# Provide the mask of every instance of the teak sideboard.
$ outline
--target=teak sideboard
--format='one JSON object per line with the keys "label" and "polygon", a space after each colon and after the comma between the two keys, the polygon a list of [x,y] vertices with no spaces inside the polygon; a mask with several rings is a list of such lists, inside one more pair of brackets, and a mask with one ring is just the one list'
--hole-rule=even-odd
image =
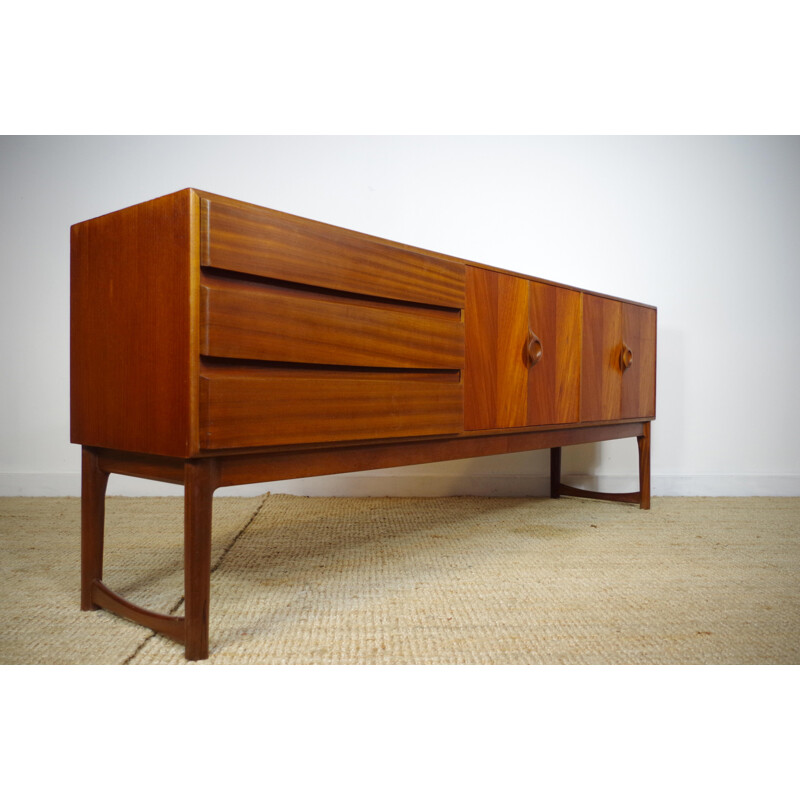
{"label": "teak sideboard", "polygon": [[[186,659],[205,659],[208,653],[212,495],[218,487],[546,448],[550,448],[551,494],[625,500],[649,509],[650,422],[655,416],[656,308],[538,279],[358,233],[192,189],[187,189],[74,225],[71,230],[71,442],[82,445],[82,609],[105,608],[185,644]],[[110,472],[184,485],[185,617],[161,615],[128,602],[102,582],[105,491]],[[639,488],[627,495],[584,491],[561,484],[561,446],[636,436],[639,455]]]}

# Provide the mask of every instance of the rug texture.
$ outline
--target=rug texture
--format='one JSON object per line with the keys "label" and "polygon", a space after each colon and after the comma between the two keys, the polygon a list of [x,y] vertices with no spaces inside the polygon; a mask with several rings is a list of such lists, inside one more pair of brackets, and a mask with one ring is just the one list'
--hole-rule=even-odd
{"label": "rug texture", "polygon": [[[271,494],[260,498],[215,499],[211,593],[210,664],[800,664],[800,498],[654,498],[652,510],[581,499],[469,498],[306,498]],[[79,500],[74,498],[0,498],[0,664],[186,664],[181,646],[104,611],[79,611]],[[128,599],[162,613],[182,614],[182,501],[178,498],[113,498],[108,499],[104,582]]]}

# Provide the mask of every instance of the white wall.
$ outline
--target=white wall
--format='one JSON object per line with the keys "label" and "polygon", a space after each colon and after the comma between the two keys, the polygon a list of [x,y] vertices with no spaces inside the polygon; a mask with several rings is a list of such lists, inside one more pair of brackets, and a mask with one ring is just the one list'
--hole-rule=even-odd
{"label": "white wall", "polygon": [[[79,447],[69,444],[69,225],[188,185],[318,220],[541,277],[659,306],[657,419],[653,427],[652,486],[655,494],[800,494],[800,138],[615,137],[3,137],[0,142],[0,494],[78,494]],[[545,493],[548,454],[542,452],[248,487],[237,491],[289,491],[301,494]],[[632,482],[636,467],[635,442],[623,441],[565,449],[565,473],[594,473],[608,489]],[[173,486],[112,477],[110,493],[174,493]]]}

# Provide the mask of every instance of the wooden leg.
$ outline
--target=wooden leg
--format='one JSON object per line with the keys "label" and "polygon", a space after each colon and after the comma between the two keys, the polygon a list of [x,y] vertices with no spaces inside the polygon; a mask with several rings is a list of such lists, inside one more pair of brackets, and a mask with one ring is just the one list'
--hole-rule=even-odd
{"label": "wooden leg", "polygon": [[[650,509],[650,422],[645,422],[641,434],[637,436],[637,441],[639,453],[639,490],[635,492],[621,493],[600,492],[580,489],[566,485],[560,482],[560,469],[561,465],[560,448],[551,448],[551,497],[568,496],[631,503],[639,505],[641,509]],[[557,456],[555,450],[560,450]]]}
{"label": "wooden leg", "polygon": [[209,643],[208,631],[209,623],[210,568],[212,515],[212,499],[215,488],[216,466],[212,458],[196,461],[186,461],[184,469],[185,503],[184,532],[185,607],[185,655],[188,660],[201,660],[208,657]]}
{"label": "wooden leg", "polygon": [[561,471],[561,447],[555,447],[550,449],[550,497],[556,499],[560,497]]}
{"label": "wooden leg", "polygon": [[100,469],[97,455],[85,446],[82,450],[81,538],[81,609],[85,611],[100,608],[93,600],[93,589],[95,582],[102,580],[104,532],[105,495],[109,474]]}
{"label": "wooden leg", "polygon": [[[126,600],[102,583],[105,495],[109,472],[119,470],[124,474],[136,474],[142,465],[136,458],[119,452],[101,454],[84,447],[82,471],[81,604],[83,610],[102,608],[149,628],[185,645],[186,659],[199,660],[208,658],[208,641],[212,500],[218,473],[215,459],[185,461],[181,468],[175,464],[154,464],[141,475],[178,483],[182,470],[185,495],[184,531],[185,616],[181,617],[161,614],[138,606]],[[129,472],[133,465],[138,470]]]}
{"label": "wooden leg", "polygon": [[650,422],[645,422],[643,435],[637,437],[637,441],[639,452],[639,480],[640,508],[645,510],[650,509],[650,496],[651,492],[650,483]]}

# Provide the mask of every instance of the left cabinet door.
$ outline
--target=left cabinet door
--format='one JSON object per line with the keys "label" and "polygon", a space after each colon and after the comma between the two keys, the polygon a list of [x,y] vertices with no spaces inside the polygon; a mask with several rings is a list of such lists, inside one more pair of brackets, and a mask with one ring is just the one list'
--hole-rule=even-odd
{"label": "left cabinet door", "polygon": [[467,271],[465,322],[466,345],[464,387],[465,393],[465,430],[482,430],[578,422],[579,415],[581,292],[471,266]]}
{"label": "left cabinet door", "polygon": [[527,394],[528,372],[527,349],[529,302],[529,282],[525,279],[476,267],[468,267],[466,277],[465,318],[464,430],[481,430],[525,426],[527,422]]}

